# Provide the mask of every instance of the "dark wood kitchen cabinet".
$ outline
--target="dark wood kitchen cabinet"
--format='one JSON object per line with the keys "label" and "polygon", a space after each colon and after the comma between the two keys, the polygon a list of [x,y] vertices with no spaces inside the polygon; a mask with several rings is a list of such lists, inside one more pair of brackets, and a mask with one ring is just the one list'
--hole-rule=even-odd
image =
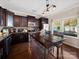
{"label": "dark wood kitchen cabinet", "polygon": [[38,18],[37,20],[34,16],[27,16],[28,23],[28,27],[29,29],[27,30],[32,31],[33,31],[33,32],[38,30],[38,24],[39,26],[38,22]]}
{"label": "dark wood kitchen cabinet", "polygon": [[27,18],[27,17],[22,16],[14,15],[14,26],[17,27],[27,27],[28,24],[26,23],[28,23]]}
{"label": "dark wood kitchen cabinet", "polygon": [[4,42],[0,41],[0,59],[2,59],[3,53],[3,43]]}
{"label": "dark wood kitchen cabinet", "polygon": [[11,43],[12,43],[12,39],[11,35],[8,36],[2,39],[2,41],[0,41],[0,45],[1,47],[0,48],[1,52],[2,56],[1,54],[0,59],[5,59],[7,55],[9,55]]}
{"label": "dark wood kitchen cabinet", "polygon": [[11,45],[14,44],[12,45],[17,44],[23,42],[28,42],[29,41],[28,38],[28,33],[13,33],[9,35],[2,39],[4,40],[0,41],[0,50],[2,50],[2,56],[1,54],[0,59],[6,59],[6,58],[9,54]]}
{"label": "dark wood kitchen cabinet", "polygon": [[15,44],[23,42],[28,42],[28,33],[13,33],[12,36],[12,44]]}
{"label": "dark wood kitchen cabinet", "polygon": [[40,19],[39,17],[39,30],[43,29],[43,24],[48,24],[48,18],[41,17]]}
{"label": "dark wood kitchen cabinet", "polygon": [[28,16],[30,15],[27,16],[28,22],[35,22],[36,20],[37,19],[33,16]]}
{"label": "dark wood kitchen cabinet", "polygon": [[10,46],[12,42],[12,38],[13,37],[9,36],[8,37],[4,39],[4,56],[8,55],[10,50]]}
{"label": "dark wood kitchen cabinet", "polygon": [[37,23],[38,26],[38,19],[37,19],[33,16],[27,16],[27,18],[28,22],[32,22]]}
{"label": "dark wood kitchen cabinet", "polygon": [[22,16],[21,21],[21,27],[27,27],[28,24],[27,17]]}
{"label": "dark wood kitchen cabinet", "polygon": [[20,27],[21,25],[21,16],[15,15],[14,16],[14,22],[13,22],[15,27]]}
{"label": "dark wood kitchen cabinet", "polygon": [[6,9],[3,9],[1,6],[0,9],[0,26],[5,26],[6,24]]}
{"label": "dark wood kitchen cabinet", "polygon": [[[10,24],[10,25],[12,24],[13,25],[13,23],[10,21],[13,20],[13,15],[15,14],[13,12],[7,10],[7,9],[4,9],[4,8],[0,7],[0,26],[8,26]],[[11,23],[11,24],[10,23]]]}

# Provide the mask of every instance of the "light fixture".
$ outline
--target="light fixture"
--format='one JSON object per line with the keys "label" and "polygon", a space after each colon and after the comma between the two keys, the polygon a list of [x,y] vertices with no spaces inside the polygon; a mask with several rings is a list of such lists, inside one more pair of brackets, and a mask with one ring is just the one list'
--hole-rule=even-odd
{"label": "light fixture", "polygon": [[44,14],[50,11],[50,9],[55,10],[56,9],[56,5],[52,4],[49,3],[49,0],[46,0],[46,9],[44,10],[42,14]]}

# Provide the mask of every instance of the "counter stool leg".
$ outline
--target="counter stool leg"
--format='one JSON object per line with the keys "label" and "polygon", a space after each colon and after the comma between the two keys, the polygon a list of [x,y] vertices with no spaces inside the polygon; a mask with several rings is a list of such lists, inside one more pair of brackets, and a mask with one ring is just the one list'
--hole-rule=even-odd
{"label": "counter stool leg", "polygon": [[63,52],[63,44],[61,47],[61,58],[64,59]]}
{"label": "counter stool leg", "polygon": [[53,51],[53,55],[54,53],[54,47],[52,49]]}
{"label": "counter stool leg", "polygon": [[46,59],[47,53],[47,49],[45,47],[44,52],[44,59]]}
{"label": "counter stool leg", "polygon": [[59,59],[59,46],[57,46],[57,59]]}

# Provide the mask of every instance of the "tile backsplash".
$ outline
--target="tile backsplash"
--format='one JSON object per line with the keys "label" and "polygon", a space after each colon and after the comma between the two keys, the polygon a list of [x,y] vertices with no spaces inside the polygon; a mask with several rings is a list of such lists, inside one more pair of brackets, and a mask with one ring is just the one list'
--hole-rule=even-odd
{"label": "tile backsplash", "polygon": [[27,32],[27,27],[8,27],[0,26],[0,31],[3,29],[8,29],[8,30],[12,28],[14,30],[15,28],[15,32],[17,32],[23,30],[25,32]]}

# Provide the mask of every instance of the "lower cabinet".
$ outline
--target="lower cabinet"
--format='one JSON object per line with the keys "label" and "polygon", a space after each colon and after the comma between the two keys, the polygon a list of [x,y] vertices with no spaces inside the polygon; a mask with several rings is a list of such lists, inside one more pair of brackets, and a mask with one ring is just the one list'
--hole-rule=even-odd
{"label": "lower cabinet", "polygon": [[10,54],[9,53],[9,51],[11,43],[11,37],[9,37],[5,39],[4,44],[5,44],[4,49],[6,55]]}
{"label": "lower cabinet", "polygon": [[3,53],[3,44],[1,40],[0,42],[0,59],[2,59]]}
{"label": "lower cabinet", "polygon": [[4,45],[3,50],[3,55],[2,59],[6,59],[4,58],[9,54],[10,48],[11,42],[12,44],[12,40],[11,36],[6,37],[3,41],[3,47]]}
{"label": "lower cabinet", "polygon": [[23,42],[28,42],[28,33],[13,33],[12,36],[12,44],[15,44]]}
{"label": "lower cabinet", "polygon": [[0,43],[0,59],[5,59],[7,55],[9,55],[11,45],[14,44],[20,43],[23,42],[28,42],[28,33],[14,33],[10,35],[3,39]]}

